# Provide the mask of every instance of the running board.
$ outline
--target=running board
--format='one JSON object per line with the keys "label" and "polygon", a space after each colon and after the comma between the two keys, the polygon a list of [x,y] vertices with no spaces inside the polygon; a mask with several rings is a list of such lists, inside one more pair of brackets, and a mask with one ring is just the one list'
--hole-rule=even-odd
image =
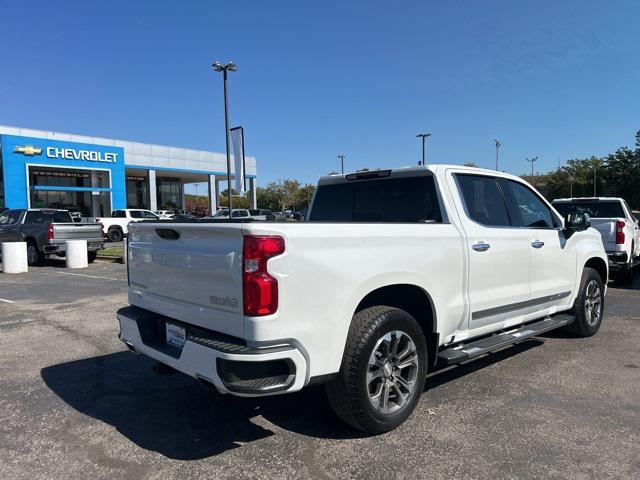
{"label": "running board", "polygon": [[517,329],[495,335],[454,347],[445,349],[439,352],[438,359],[447,365],[451,365],[459,363],[522,341],[568,324],[575,320],[572,315],[564,314],[560,314],[529,324],[525,325]]}

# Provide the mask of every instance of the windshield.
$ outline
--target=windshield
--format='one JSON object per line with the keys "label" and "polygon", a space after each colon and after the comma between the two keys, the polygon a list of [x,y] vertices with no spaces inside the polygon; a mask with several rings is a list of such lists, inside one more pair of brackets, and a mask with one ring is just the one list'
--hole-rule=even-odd
{"label": "windshield", "polygon": [[350,181],[342,183],[323,185],[318,188],[309,218],[313,222],[438,222],[442,221],[434,180],[430,175],[419,177],[363,180]]}
{"label": "windshield", "polygon": [[592,218],[624,218],[625,214],[621,204],[619,201],[578,201],[574,202],[554,202],[553,205],[564,218],[569,213],[586,213]]}
{"label": "windshield", "polygon": [[215,213],[212,217],[215,218],[225,217],[228,216],[228,210],[219,210],[219,211]]}

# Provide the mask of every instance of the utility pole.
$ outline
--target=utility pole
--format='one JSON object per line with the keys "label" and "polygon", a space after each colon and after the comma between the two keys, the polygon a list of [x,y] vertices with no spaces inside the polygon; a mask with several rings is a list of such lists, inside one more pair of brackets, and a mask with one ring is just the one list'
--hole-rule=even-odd
{"label": "utility pole", "polygon": [[215,62],[211,65],[215,71],[223,73],[224,97],[225,128],[227,172],[228,194],[229,222],[231,221],[233,212],[232,207],[232,194],[231,173],[230,150],[229,146],[230,140],[228,105],[228,88],[227,86],[228,72],[238,71],[236,65],[232,62],[225,64],[220,64],[219,62]]}
{"label": "utility pole", "polygon": [[495,170],[498,171],[499,171],[499,149],[502,144],[499,140],[495,139],[496,153],[496,166]]}
{"label": "utility pole", "polygon": [[534,176],[534,164],[538,159],[537,155],[536,157],[530,158],[526,158],[526,161],[530,163],[531,163],[531,180],[533,184]]}
{"label": "utility pole", "polygon": [[426,165],[426,148],[425,143],[426,145],[426,139],[432,135],[429,133],[421,133],[416,135],[416,138],[421,138],[422,140],[422,159],[421,164],[419,161],[419,165]]}
{"label": "utility pole", "polygon": [[344,176],[344,161],[345,155],[341,154],[342,155],[338,155],[338,159],[339,157],[341,161],[341,172]]}

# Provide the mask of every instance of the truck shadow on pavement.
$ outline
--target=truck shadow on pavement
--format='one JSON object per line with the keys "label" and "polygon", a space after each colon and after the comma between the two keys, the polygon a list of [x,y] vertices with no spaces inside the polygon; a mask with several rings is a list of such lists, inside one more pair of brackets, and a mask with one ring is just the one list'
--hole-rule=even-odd
{"label": "truck shadow on pavement", "polygon": [[[181,374],[158,376],[152,372],[153,361],[125,351],[59,364],[41,369],[41,375],[46,385],[65,402],[81,413],[111,425],[124,436],[143,449],[155,451],[169,458],[180,460],[196,460],[216,455],[250,442],[266,438],[277,433],[269,429],[268,421],[277,427],[311,437],[336,439],[359,438],[367,435],[342,423],[333,413],[327,401],[322,387],[309,387],[298,393],[254,399],[225,396],[204,388],[191,378]],[[536,340],[530,340],[463,365],[442,370],[426,382],[430,391],[444,384],[544,343]]]}

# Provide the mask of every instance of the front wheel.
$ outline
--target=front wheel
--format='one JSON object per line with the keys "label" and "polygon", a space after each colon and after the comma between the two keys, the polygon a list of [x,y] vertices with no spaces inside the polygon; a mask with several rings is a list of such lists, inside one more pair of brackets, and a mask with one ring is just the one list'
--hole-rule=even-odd
{"label": "front wheel", "polygon": [[427,350],[425,338],[421,328],[414,318],[403,310],[386,306],[374,306],[356,313],[352,320],[341,366],[338,376],[326,386],[329,401],[336,414],[344,421],[352,426],[368,433],[377,434],[389,431],[399,426],[410,416],[422,393],[426,374]]}
{"label": "front wheel", "polygon": [[604,287],[601,278],[597,271],[591,268],[584,268],[578,294],[571,312],[575,317],[574,321],[565,328],[570,332],[580,337],[589,337],[594,335],[599,330],[602,323],[604,312]]}

